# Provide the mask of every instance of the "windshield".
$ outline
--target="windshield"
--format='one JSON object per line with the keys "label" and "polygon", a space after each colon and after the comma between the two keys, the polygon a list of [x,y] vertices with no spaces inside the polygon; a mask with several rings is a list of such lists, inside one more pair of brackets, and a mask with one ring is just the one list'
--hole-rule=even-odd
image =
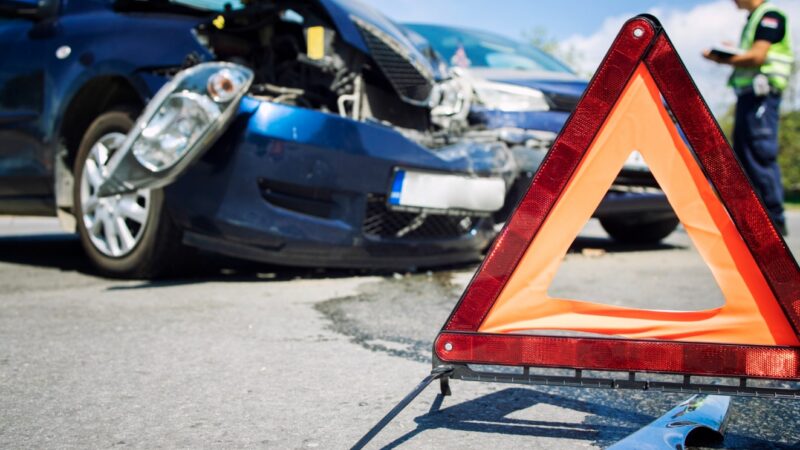
{"label": "windshield", "polygon": [[523,44],[501,36],[485,32],[448,27],[429,25],[408,24],[407,27],[421,35],[428,40],[431,45],[451,66],[468,67],[547,71],[567,73],[574,73],[567,66],[543,51],[531,45]]}

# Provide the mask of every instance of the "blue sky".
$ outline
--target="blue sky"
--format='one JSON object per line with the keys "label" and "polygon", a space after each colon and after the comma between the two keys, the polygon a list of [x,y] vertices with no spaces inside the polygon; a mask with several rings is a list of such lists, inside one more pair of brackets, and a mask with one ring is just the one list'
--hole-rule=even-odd
{"label": "blue sky", "polygon": [[511,0],[365,0],[395,20],[434,23],[443,23],[481,28],[512,37],[519,37],[523,31],[532,29],[538,26],[544,27],[556,38],[563,39],[576,34],[590,34],[599,29],[604,18],[622,15],[632,16],[655,8],[668,9],[688,9],[702,2],[686,0],[600,0],[572,0],[550,1]]}
{"label": "blue sky", "polygon": [[[731,70],[703,59],[700,54],[704,49],[724,41],[737,42],[746,18],[746,12],[737,10],[733,0],[703,0],[699,1],[679,0],[570,0],[548,1],[514,0],[361,0],[372,5],[397,21],[449,24],[492,31],[512,38],[521,39],[524,32],[542,28],[560,43],[562,48],[579,56],[570,62],[577,71],[588,76],[595,70],[622,25],[627,19],[644,12],[653,14],[660,19],[705,98],[716,114],[724,112],[735,99],[726,82]],[[785,10],[790,18],[796,50],[800,50],[800,0],[771,0]],[[784,98],[784,105],[800,110],[800,87],[793,94]]]}

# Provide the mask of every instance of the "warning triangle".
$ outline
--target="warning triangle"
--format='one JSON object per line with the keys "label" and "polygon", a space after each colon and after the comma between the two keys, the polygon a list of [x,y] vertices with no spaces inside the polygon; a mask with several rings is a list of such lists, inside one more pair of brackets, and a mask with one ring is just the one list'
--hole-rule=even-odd
{"label": "warning triangle", "polygon": [[[558,367],[600,370],[650,371],[699,375],[800,379],[800,269],[772,224],[711,113],[660,25],[651,16],[640,16],[626,23],[535,177],[530,188],[498,238],[436,340],[434,350],[437,360],[447,363]],[[652,311],[550,297],[547,291],[571,243],[591,216],[633,150],[642,155],[723,293],[725,305],[705,311]],[[610,338],[584,337],[586,333],[605,335]],[[580,337],[562,336],[564,331],[576,333]]]}

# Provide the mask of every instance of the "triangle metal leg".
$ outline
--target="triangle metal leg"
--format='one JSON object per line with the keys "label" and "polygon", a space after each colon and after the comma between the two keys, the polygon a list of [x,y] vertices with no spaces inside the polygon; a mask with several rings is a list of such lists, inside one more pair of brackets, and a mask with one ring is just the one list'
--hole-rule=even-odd
{"label": "triangle metal leg", "polygon": [[453,368],[449,366],[439,366],[434,368],[428,376],[427,376],[407,395],[358,441],[351,449],[354,450],[359,450],[365,447],[384,428],[418,396],[423,391],[434,381],[438,379],[442,380],[441,387],[443,395],[450,395],[449,382],[446,381]]}

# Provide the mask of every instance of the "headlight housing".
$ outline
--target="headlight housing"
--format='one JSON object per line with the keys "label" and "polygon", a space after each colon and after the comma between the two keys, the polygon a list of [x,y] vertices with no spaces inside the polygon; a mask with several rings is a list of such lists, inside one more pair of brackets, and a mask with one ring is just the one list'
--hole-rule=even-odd
{"label": "headlight housing", "polygon": [[543,92],[539,90],[510,84],[486,81],[475,81],[473,87],[477,97],[483,105],[490,109],[493,109],[512,112],[535,111],[546,111],[551,108]]}
{"label": "headlight housing", "polygon": [[108,179],[99,187],[99,195],[106,196],[140,189],[161,187],[175,180],[189,164],[199,158],[225,130],[232,119],[244,94],[248,91],[253,79],[253,72],[244,66],[222,62],[212,62],[198,65],[180,72],[155,95],[128,135],[124,144],[113,156],[108,165]]}
{"label": "headlight housing", "polygon": [[138,139],[134,141],[132,149],[134,155],[140,164],[154,172],[159,172],[174,166],[186,153],[192,144],[200,140],[203,134],[221,114],[220,107],[207,97],[191,92],[181,92],[170,95],[162,104],[156,113],[142,130]]}

